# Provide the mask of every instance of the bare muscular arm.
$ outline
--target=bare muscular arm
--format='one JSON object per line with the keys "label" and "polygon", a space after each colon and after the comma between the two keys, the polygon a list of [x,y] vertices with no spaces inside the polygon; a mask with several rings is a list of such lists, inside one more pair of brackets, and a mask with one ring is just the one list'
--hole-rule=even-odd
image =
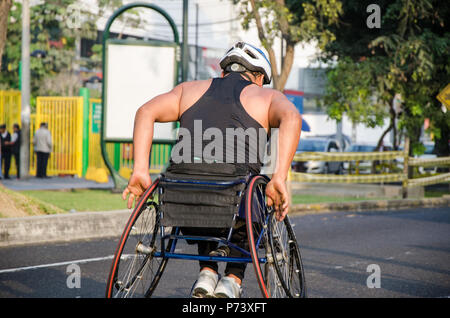
{"label": "bare muscular arm", "polygon": [[122,196],[125,201],[128,196],[128,208],[132,208],[134,200],[138,200],[142,194],[151,184],[151,180],[149,174],[149,157],[152,144],[154,123],[157,122],[171,122],[179,119],[180,102],[182,93],[182,83],[167,93],[159,95],[149,101],[140,107],[136,113],[133,132],[134,166],[132,175],[125,190],[123,192]]}
{"label": "bare muscular arm", "polygon": [[279,134],[278,139],[277,166],[271,180],[266,188],[266,194],[268,198],[268,202],[269,206],[274,206],[279,221],[282,221],[288,212],[289,202],[289,197],[286,185],[286,181],[289,169],[295,153],[300,137],[302,120],[301,116],[293,104],[281,92],[275,91],[273,94],[271,104],[269,110],[269,124],[271,128],[279,128]]}

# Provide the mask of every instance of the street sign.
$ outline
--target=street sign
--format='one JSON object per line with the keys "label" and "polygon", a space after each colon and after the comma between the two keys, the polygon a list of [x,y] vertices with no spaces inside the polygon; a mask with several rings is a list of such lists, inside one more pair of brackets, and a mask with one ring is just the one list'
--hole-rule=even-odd
{"label": "street sign", "polygon": [[450,109],[450,84],[446,84],[448,85],[437,95],[437,99],[447,107],[447,109]]}

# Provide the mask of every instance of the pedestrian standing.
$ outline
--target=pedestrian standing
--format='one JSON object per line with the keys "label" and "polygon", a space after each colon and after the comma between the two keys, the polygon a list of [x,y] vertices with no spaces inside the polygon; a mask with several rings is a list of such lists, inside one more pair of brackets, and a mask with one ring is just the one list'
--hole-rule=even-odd
{"label": "pedestrian standing", "polygon": [[[5,143],[10,147],[11,157],[14,157],[16,166],[17,179],[20,179],[20,154],[21,136],[21,132],[20,127],[16,122],[13,126],[13,132],[11,136],[11,141]],[[9,171],[8,169],[8,173],[9,175]]]}
{"label": "pedestrian standing", "polygon": [[39,128],[36,132],[34,136],[33,141],[34,148],[37,158],[37,169],[36,178],[47,178],[47,165],[50,154],[52,150],[52,139],[51,134],[48,129],[47,123],[41,123]]}
{"label": "pedestrian standing", "polygon": [[11,158],[11,147],[9,144],[11,140],[11,136],[9,132],[8,132],[6,128],[6,124],[2,124],[1,126],[0,124],[0,134],[2,153],[2,157],[1,159],[3,164],[2,165],[4,169],[4,179],[10,179],[9,177],[9,173]]}
{"label": "pedestrian standing", "polygon": [[[0,141],[0,180],[3,179],[2,170],[2,146]],[[1,136],[0,134],[0,138],[1,140]]]}

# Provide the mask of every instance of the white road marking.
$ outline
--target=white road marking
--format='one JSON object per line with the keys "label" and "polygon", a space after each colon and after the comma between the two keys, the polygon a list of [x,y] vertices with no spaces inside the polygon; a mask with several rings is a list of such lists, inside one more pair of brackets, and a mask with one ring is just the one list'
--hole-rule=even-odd
{"label": "white road marking", "polygon": [[64,266],[74,264],[79,264],[93,262],[106,260],[111,259],[115,256],[113,255],[109,255],[109,256],[94,258],[77,260],[62,262],[47,264],[23,267],[15,268],[0,270],[0,274],[16,272],[28,270],[38,269],[52,267]]}

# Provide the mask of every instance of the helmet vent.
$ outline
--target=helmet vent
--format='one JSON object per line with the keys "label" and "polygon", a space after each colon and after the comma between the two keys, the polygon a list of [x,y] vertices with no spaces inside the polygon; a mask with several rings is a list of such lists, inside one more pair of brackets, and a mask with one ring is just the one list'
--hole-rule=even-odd
{"label": "helmet vent", "polygon": [[246,51],[245,49],[245,53],[247,54],[252,58],[256,59],[257,58],[252,52],[247,49]]}

